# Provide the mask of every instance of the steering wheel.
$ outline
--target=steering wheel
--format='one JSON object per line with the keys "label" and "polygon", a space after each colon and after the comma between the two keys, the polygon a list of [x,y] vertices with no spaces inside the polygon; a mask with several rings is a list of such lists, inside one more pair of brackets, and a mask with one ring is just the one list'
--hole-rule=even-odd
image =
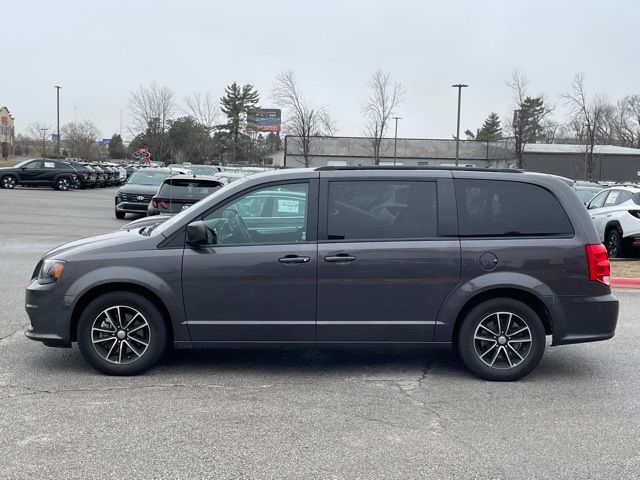
{"label": "steering wheel", "polygon": [[224,218],[228,220],[232,227],[234,235],[237,235],[239,243],[253,243],[253,240],[243,220],[236,210],[230,209],[224,210]]}

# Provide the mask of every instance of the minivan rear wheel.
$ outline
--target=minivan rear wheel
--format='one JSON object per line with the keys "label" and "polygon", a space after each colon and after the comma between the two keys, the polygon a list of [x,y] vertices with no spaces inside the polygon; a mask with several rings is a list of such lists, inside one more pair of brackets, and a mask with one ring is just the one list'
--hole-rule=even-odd
{"label": "minivan rear wheel", "polygon": [[498,298],[481,303],[470,311],[463,321],[458,332],[457,347],[462,361],[471,372],[484,379],[494,381],[512,381],[526,376],[537,366],[544,352],[545,346],[545,329],[537,313],[527,305],[517,300],[506,298]]}
{"label": "minivan rear wheel", "polygon": [[167,341],[167,328],[162,313],[152,302],[140,295],[129,292],[110,292],[95,298],[83,311],[78,322],[77,333],[78,346],[84,359],[96,370],[109,375],[133,375],[141,373],[153,366],[161,357],[165,350]]}

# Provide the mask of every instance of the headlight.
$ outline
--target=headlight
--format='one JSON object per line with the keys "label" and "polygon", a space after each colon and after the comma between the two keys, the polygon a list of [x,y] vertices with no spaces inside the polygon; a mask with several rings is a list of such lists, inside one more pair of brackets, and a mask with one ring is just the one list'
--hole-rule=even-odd
{"label": "headlight", "polygon": [[59,260],[50,259],[52,260],[45,260],[42,264],[42,266],[38,275],[38,284],[49,284],[57,282],[61,275],[64,268],[66,262]]}

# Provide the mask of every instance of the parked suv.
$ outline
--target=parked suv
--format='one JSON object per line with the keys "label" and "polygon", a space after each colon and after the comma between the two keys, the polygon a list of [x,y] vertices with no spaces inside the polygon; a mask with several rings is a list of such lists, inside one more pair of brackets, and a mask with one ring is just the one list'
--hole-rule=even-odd
{"label": "parked suv", "polygon": [[186,175],[179,175],[164,179],[157,192],[152,198],[148,206],[147,214],[150,216],[157,215],[172,215],[177,213],[190,207],[222,187],[225,183],[220,180],[216,180],[208,176]]}
{"label": "parked suv", "polygon": [[125,218],[126,213],[137,213],[146,215],[149,203],[164,180],[170,176],[172,170],[161,168],[141,168],[130,176],[126,184],[119,189],[115,195],[115,214],[116,218],[121,219]]}
{"label": "parked suv", "polygon": [[516,380],[532,371],[543,355],[547,334],[555,345],[608,339],[614,335],[619,305],[609,286],[609,260],[586,209],[568,184],[547,175],[498,170],[352,167],[328,167],[255,174],[227,185],[162,224],[75,241],[50,251],[38,262],[26,294],[26,308],[32,323],[25,335],[50,346],[68,347],[76,341],[84,358],[100,372],[117,375],[137,374],[157,363],[170,341],[176,349],[256,342],[277,343],[419,343],[455,347],[466,366],[477,375],[488,380]]}
{"label": "parked suv", "polygon": [[586,205],[601,240],[605,243],[610,258],[622,258],[630,252],[636,239],[640,239],[640,187],[628,186],[616,186],[602,191]]}
{"label": "parked suv", "polygon": [[72,188],[77,181],[77,172],[73,167],[63,161],[50,159],[33,159],[31,160],[26,160],[12,167],[6,167],[0,168],[0,187],[10,189],[14,188],[16,185],[31,186],[49,186],[59,190],[66,191]]}

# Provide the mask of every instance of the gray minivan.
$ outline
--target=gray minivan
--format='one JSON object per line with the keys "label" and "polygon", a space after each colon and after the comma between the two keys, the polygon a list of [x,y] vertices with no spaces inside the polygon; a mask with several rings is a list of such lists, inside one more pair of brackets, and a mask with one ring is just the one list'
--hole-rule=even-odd
{"label": "gray minivan", "polygon": [[551,176],[508,170],[387,167],[323,167],[256,174],[230,184],[162,224],[88,238],[63,245],[47,253],[38,264],[26,293],[26,309],[32,323],[25,335],[50,346],[68,347],[76,341],[83,356],[95,369],[107,374],[124,375],[140,373],[157,362],[170,342],[176,349],[245,343],[416,343],[455,347],[466,366],[479,377],[492,380],[513,380],[528,374],[540,361],[548,334],[554,345],[609,339],[614,335],[619,307],[609,285],[609,260],[586,210],[569,185]]}

